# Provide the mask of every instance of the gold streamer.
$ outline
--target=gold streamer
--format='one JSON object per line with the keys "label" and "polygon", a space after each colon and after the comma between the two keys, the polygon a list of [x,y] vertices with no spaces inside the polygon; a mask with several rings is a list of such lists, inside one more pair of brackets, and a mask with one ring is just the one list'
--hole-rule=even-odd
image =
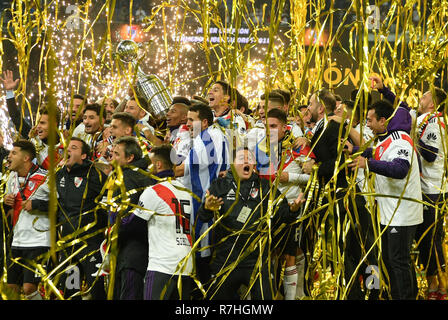
{"label": "gold streamer", "polygon": [[[157,34],[158,38],[151,44],[164,43],[158,48],[150,48],[159,57],[158,66],[171,89],[182,92],[182,88],[195,85],[196,93],[205,93],[206,88],[217,79],[224,79],[248,95],[252,106],[256,104],[260,92],[268,92],[277,87],[294,88],[293,95],[296,105],[306,103],[310,93],[326,85],[324,73],[331,67],[336,47],[340,48],[347,59],[357,66],[360,77],[356,86],[360,89],[355,105],[361,112],[361,122],[366,118],[366,93],[370,90],[368,76],[373,72],[380,74],[400,100],[410,99],[416,104],[427,83],[446,81],[446,65],[448,57],[446,34],[448,0],[435,1],[429,13],[426,1],[390,1],[390,9],[385,13],[380,29],[367,30],[367,4],[363,1],[354,1],[342,16],[340,26],[334,29],[335,15],[341,12],[332,3],[328,9],[323,1],[290,1],[291,22],[285,34],[288,43],[279,42],[278,35],[284,0],[271,1],[269,11],[267,6],[262,7],[261,16],[256,16],[255,1],[234,0],[230,12],[226,2],[205,0],[190,1],[159,1],[145,21],[144,32]],[[45,1],[41,6],[34,1],[15,1],[7,11],[12,17],[7,23],[7,32],[1,36],[17,49],[18,72],[22,81],[16,91],[23,115],[30,114],[32,124],[36,123],[44,99],[52,114],[63,104],[66,112],[73,97],[84,85],[87,95],[94,96],[104,95],[119,97],[124,95],[125,88],[135,84],[135,70],[125,69],[113,57],[112,30],[111,26],[117,1],[106,0],[92,16],[93,0],[77,7],[81,29],[69,30],[72,20],[60,20],[67,6],[61,1]],[[353,177],[343,199],[329,198],[327,206],[319,206],[331,190],[336,191],[335,182],[328,186],[319,194],[316,167],[306,188],[307,201],[304,205],[304,216],[293,223],[297,226],[306,221],[303,227],[313,231],[315,245],[307,258],[309,267],[305,274],[310,283],[317,270],[318,279],[310,290],[312,299],[345,299],[347,289],[356,279],[345,279],[345,284],[341,282],[346,252],[341,252],[336,244],[345,236],[348,227],[357,223],[357,212],[350,212],[345,220],[333,225],[328,235],[325,227],[338,213],[334,208],[337,201],[342,201],[347,207],[355,195]],[[270,205],[259,224],[262,236],[248,240],[245,253],[240,251],[238,260],[220,273],[221,281],[225,281],[227,274],[251,251],[267,247],[270,253],[276,246],[271,237],[282,233],[288,226],[273,231],[269,219],[275,215],[275,200],[271,192]],[[51,158],[49,180],[52,193],[50,208],[52,243],[49,257],[54,261],[58,253],[77,243],[83,243],[87,238],[75,239],[81,234],[89,230],[95,223],[86,226],[66,239],[56,240],[56,232],[55,159]],[[189,24],[192,19],[203,31],[203,39],[199,44],[188,46],[197,55],[203,55],[205,60],[203,75],[188,73],[184,63],[188,54],[182,37],[191,31]],[[98,208],[131,205],[126,200],[133,191],[125,190],[119,169],[115,168],[116,182],[104,189],[102,195],[117,187],[121,190],[122,198],[108,197],[107,201],[98,203]],[[374,198],[388,196],[376,194],[370,178],[367,192],[360,195],[366,196],[374,228],[375,244],[381,252],[379,221]],[[66,261],[60,263],[48,275],[37,262],[44,283],[59,299],[63,299],[57,290],[55,281],[65,270]],[[27,82],[31,75],[33,50],[39,50],[37,91],[38,109],[33,111],[31,100],[34,90]],[[268,33],[269,43],[261,59],[256,59],[258,41],[264,33]],[[100,41],[93,28],[105,15],[106,25],[103,37]],[[317,41],[308,46],[304,45],[306,28],[314,28]],[[239,42],[240,30],[246,25],[253,41],[243,45]],[[112,257],[116,254],[116,229],[112,229],[108,250]],[[262,263],[261,256],[254,269],[250,287],[259,279]],[[3,298],[7,298],[4,285],[7,271],[4,267],[0,289]],[[339,83],[326,83],[336,91],[350,76],[346,74]],[[114,271],[113,267],[110,276],[108,299],[112,297]],[[212,42],[211,27],[219,30],[219,42]],[[374,247],[364,248],[362,261],[358,261],[358,269]],[[198,236],[192,250],[194,256],[202,238]],[[436,212],[442,218],[446,217],[446,205]],[[347,163],[335,168],[334,181],[339,170],[346,170]],[[328,41],[320,48],[320,40],[329,32]],[[7,214],[2,208],[2,224],[6,226]],[[349,36],[349,48],[343,47],[343,38]],[[380,286],[387,291],[387,273]],[[247,231],[243,228],[230,233],[237,236]],[[132,10],[129,14],[129,25],[134,25]],[[0,54],[6,55],[2,40],[0,44]],[[355,21],[346,23],[354,12],[356,16]],[[277,180],[271,184],[272,191],[279,185]],[[179,266],[179,272],[185,267],[186,258]],[[343,136],[341,130],[338,137],[347,141],[348,135]],[[197,284],[202,288],[203,284],[193,275]],[[65,43],[66,39],[73,40],[72,46]],[[58,46],[64,47],[64,53],[58,52]],[[8,236],[5,231],[2,236],[4,243]],[[381,8],[382,2],[376,1],[375,5]],[[3,245],[2,252],[7,253],[7,247]],[[55,140],[56,136],[50,136],[50,143]],[[338,148],[338,157],[344,150]],[[219,222],[218,218],[208,232]],[[219,14],[223,6],[225,15]],[[419,20],[412,20],[416,13]],[[203,290],[203,294],[214,294]],[[296,112],[293,106],[291,116]]]}

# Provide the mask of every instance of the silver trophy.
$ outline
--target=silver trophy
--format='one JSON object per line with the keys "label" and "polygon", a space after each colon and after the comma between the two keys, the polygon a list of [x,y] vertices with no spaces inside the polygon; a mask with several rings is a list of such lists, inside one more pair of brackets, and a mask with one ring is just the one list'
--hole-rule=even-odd
{"label": "silver trophy", "polygon": [[172,102],[172,96],[168,88],[166,88],[161,80],[155,75],[146,75],[137,64],[139,47],[137,43],[132,40],[123,40],[118,45],[116,49],[116,53],[124,63],[131,63],[136,71],[137,75],[136,90],[138,95],[144,97],[148,103],[149,111],[155,118],[160,120],[164,118]]}

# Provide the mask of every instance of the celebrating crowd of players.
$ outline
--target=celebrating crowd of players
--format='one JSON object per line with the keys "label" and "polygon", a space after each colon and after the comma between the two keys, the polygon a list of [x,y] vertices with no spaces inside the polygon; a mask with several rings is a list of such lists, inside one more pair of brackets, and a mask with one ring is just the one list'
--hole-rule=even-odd
{"label": "celebrating crowd of players", "polygon": [[[34,128],[23,117],[13,92],[19,81],[7,70],[2,78],[9,115],[17,131],[11,150],[0,149],[2,165],[2,263],[8,284],[1,288],[12,298],[40,299],[58,296],[63,298],[139,300],[170,299],[300,299],[311,294],[315,269],[314,253],[318,240],[326,242],[331,273],[340,277],[336,299],[418,299],[416,264],[423,266],[428,286],[425,298],[446,300],[444,233],[446,177],[445,91],[432,85],[422,96],[418,108],[412,108],[395,96],[379,77],[371,76],[372,88],[381,94],[381,100],[371,101],[369,92],[356,91],[345,100],[326,89],[316,91],[309,97],[307,105],[297,105],[288,91],[276,89],[262,95],[255,110],[251,111],[246,98],[224,81],[216,81],[205,96],[175,97],[162,122],[155,120],[147,101],[131,91],[120,103],[108,96],[95,102],[79,94],[74,95],[63,115],[57,110],[41,107]],[[411,257],[413,246],[418,247],[419,257]],[[56,250],[56,260],[51,253],[52,242]]]}

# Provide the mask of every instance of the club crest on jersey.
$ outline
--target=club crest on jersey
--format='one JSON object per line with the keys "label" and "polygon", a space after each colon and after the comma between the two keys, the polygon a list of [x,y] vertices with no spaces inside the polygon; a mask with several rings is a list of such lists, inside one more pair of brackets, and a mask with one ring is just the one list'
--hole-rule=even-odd
{"label": "club crest on jersey", "polygon": [[252,188],[250,192],[250,196],[253,198],[256,198],[258,195],[259,189],[257,188]]}
{"label": "club crest on jersey", "polygon": [[74,183],[77,189],[78,188],[80,188],[78,187],[82,184],[83,178],[81,177],[75,177],[74,179]]}
{"label": "club crest on jersey", "polygon": [[29,190],[32,191],[33,191],[33,190],[35,187],[35,183],[33,181],[29,181],[28,186],[29,186]]}
{"label": "club crest on jersey", "polygon": [[380,146],[379,148],[379,152],[378,155],[379,153],[379,157],[380,159],[383,154],[384,152],[384,147],[382,146]]}

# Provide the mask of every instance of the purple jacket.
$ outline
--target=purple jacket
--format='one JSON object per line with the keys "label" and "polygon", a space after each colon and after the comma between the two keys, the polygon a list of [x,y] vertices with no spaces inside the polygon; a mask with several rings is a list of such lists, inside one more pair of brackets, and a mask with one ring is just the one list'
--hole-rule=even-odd
{"label": "purple jacket", "polygon": [[[370,171],[378,174],[397,179],[402,179],[406,177],[410,168],[410,163],[403,159],[395,159],[391,162],[378,160],[373,159],[373,148],[367,148],[362,154],[362,156],[367,158]],[[388,124],[386,134],[378,137],[381,142],[388,137],[393,131],[404,131],[410,135],[412,124],[412,118],[410,114],[410,108],[404,100],[398,106],[393,117]],[[384,86],[379,92],[383,95],[384,98],[393,104],[395,102],[396,96],[388,87]],[[354,153],[358,151],[360,147],[354,147],[353,151]]]}
{"label": "purple jacket", "polygon": [[[410,135],[412,124],[412,118],[410,114],[410,108],[405,101],[401,101],[397,108],[394,116],[389,122],[387,128],[388,134],[394,131],[400,131],[398,130],[404,131]],[[382,90],[378,90],[383,96],[387,100],[393,104],[395,103],[396,96],[388,87],[384,86]]]}

